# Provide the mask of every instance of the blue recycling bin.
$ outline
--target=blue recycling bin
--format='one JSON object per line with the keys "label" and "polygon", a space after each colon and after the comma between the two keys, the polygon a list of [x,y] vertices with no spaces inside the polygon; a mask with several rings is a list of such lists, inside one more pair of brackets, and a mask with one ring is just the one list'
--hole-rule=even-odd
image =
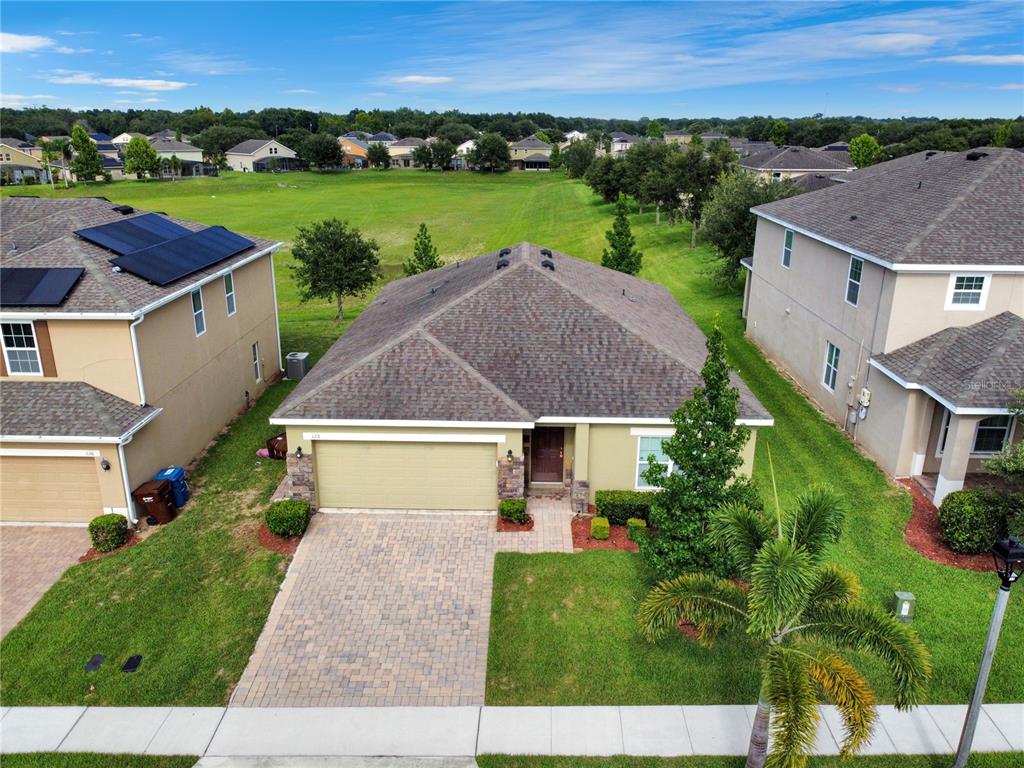
{"label": "blue recycling bin", "polygon": [[172,493],[176,507],[182,508],[190,497],[190,491],[186,481],[184,468],[179,466],[170,466],[161,470],[154,476],[153,480],[168,480],[171,484]]}

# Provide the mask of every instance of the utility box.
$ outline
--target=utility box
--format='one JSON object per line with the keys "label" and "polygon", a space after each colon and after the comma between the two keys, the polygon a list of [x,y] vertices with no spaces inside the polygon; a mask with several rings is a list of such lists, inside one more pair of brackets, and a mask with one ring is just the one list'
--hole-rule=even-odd
{"label": "utility box", "polygon": [[905,623],[910,623],[914,616],[916,601],[915,597],[913,593],[901,591],[894,592],[893,611],[895,618]]}
{"label": "utility box", "polygon": [[165,480],[171,482],[171,489],[175,506],[180,510],[190,498],[190,490],[187,483],[185,469],[179,466],[168,466],[156,473],[153,478],[154,481]]}
{"label": "utility box", "polygon": [[296,381],[303,379],[309,369],[309,353],[305,352],[291,352],[286,355],[286,374],[288,379]]}

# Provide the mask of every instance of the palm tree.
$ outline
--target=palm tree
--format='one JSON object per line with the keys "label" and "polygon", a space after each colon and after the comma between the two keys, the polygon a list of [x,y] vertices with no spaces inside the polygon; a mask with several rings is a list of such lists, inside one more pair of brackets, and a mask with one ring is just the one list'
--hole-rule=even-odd
{"label": "palm tree", "polygon": [[[762,768],[767,763],[774,768],[798,768],[805,765],[818,727],[820,698],[834,703],[846,727],[842,755],[853,754],[867,742],[875,717],[875,695],[865,676],[840,654],[844,651],[868,652],[882,659],[894,682],[896,707],[905,710],[919,703],[931,673],[931,660],[926,648],[909,626],[859,600],[860,584],[854,575],[824,560],[827,548],[840,537],[843,513],[835,493],[825,488],[813,488],[800,495],[792,512],[783,516],[776,497],[775,516],[737,504],[726,504],[711,517],[711,535],[731,556],[750,587],[706,574],[691,573],[661,582],[648,593],[637,615],[641,631],[652,642],[689,620],[701,633],[701,643],[710,646],[721,631],[743,630],[763,648],[760,660],[762,683],[748,751],[747,768]],[[769,729],[774,742],[768,755]]]}
{"label": "palm tree", "polygon": [[65,188],[69,188],[69,184],[70,166],[74,156],[74,152],[73,147],[69,139],[58,139],[56,142],[59,148],[60,158],[63,165],[63,169],[62,173],[65,184]]}
{"label": "palm tree", "polygon": [[60,156],[60,152],[56,142],[40,140],[38,144],[41,147],[40,158],[43,164],[46,168],[50,177],[51,189],[55,189],[55,183],[53,175],[53,165]]}

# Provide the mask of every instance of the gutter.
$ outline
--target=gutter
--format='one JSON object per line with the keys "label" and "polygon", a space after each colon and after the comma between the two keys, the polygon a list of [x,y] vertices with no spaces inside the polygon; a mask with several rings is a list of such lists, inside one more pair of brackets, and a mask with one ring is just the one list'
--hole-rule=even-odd
{"label": "gutter", "polygon": [[278,348],[278,373],[282,373],[286,370],[283,364],[284,355],[281,343],[278,302],[277,300],[276,281],[274,259],[274,254],[276,247],[270,253],[270,262],[275,320],[275,325]]}
{"label": "gutter", "polygon": [[127,462],[124,449],[125,445],[131,442],[135,434],[154,419],[162,412],[163,408],[157,408],[142,420],[134,425],[127,431],[119,437],[117,447],[125,495],[127,514],[128,521],[134,525],[138,523],[138,518],[135,514],[127,468]]}
{"label": "gutter", "polygon": [[132,347],[139,394],[139,405],[146,405],[146,395],[142,368],[138,342],[136,332],[136,327],[143,322],[145,315],[143,315],[130,324],[129,329]]}

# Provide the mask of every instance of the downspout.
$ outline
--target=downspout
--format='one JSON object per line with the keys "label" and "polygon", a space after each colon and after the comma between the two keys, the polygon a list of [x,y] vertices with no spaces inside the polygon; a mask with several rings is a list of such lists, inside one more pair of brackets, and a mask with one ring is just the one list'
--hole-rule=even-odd
{"label": "downspout", "polygon": [[276,286],[276,277],[274,263],[274,250],[270,250],[270,261],[272,285],[275,319],[275,326],[277,338],[278,350],[278,354],[277,358],[278,364],[278,373],[282,373],[285,369],[282,364],[283,358],[283,350],[281,346],[279,315]]}
{"label": "downspout", "polygon": [[118,453],[121,470],[126,502],[126,513],[127,518],[132,525],[138,524],[138,517],[135,515],[131,493],[130,484],[128,476],[124,449],[125,441],[118,442]]}
{"label": "downspout", "polygon": [[145,405],[147,400],[146,395],[140,355],[136,332],[136,327],[143,322],[145,315],[143,314],[130,324],[130,333],[139,393],[139,405]]}
{"label": "downspout", "polygon": [[[883,268],[883,274],[878,296],[868,352],[868,360],[869,362],[874,353],[874,347],[881,306],[881,300],[883,295],[887,277],[889,270]],[[868,363],[866,369],[862,387],[867,388],[868,386],[872,366]],[[862,419],[858,419],[854,424],[854,428],[851,437],[856,444],[859,424]],[[858,364],[858,370],[861,363],[859,359]]]}

